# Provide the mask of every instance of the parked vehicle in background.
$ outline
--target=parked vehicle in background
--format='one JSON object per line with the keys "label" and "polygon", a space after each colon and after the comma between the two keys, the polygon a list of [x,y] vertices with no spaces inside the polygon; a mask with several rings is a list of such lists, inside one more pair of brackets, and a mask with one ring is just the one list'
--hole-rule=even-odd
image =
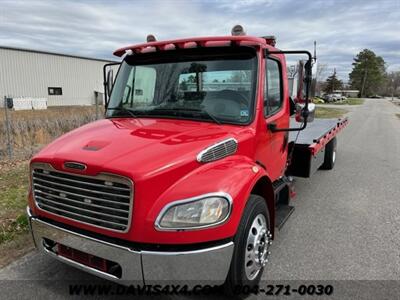
{"label": "parked vehicle in background", "polygon": [[[320,169],[330,170],[335,166],[337,146],[336,135],[347,123],[347,119],[314,119],[314,106],[308,99],[311,76],[312,55],[307,51],[283,51],[275,48],[275,37],[247,37],[240,26],[235,26],[231,36],[194,38],[158,42],[150,35],[147,43],[125,47],[113,52],[117,57],[123,57],[115,83],[111,71],[105,73],[106,118],[81,127],[57,139],[34,157],[30,165],[31,184],[28,213],[35,244],[40,250],[57,259],[98,276],[121,283],[162,284],[169,281],[184,282],[191,286],[205,281],[224,285],[226,290],[232,292],[236,285],[253,287],[258,284],[269,258],[272,240],[295,208],[289,204],[294,194],[292,176],[309,177]],[[305,94],[294,101],[289,98],[285,54],[307,55],[307,61],[300,73]]]}
{"label": "parked vehicle in background", "polygon": [[326,94],[323,96],[323,100],[327,103],[331,103],[336,101],[336,98],[331,94]]}
{"label": "parked vehicle in background", "polygon": [[325,103],[324,99],[320,97],[317,96],[313,98],[313,103],[316,104],[321,104]]}
{"label": "parked vehicle in background", "polygon": [[334,95],[334,99],[337,99],[334,101],[339,101],[347,99],[344,95],[336,93],[337,94],[332,94]]}
{"label": "parked vehicle in background", "polygon": [[335,93],[337,94],[326,94],[322,97],[326,102],[330,103],[343,100],[347,99],[347,97],[343,95],[339,94]]}

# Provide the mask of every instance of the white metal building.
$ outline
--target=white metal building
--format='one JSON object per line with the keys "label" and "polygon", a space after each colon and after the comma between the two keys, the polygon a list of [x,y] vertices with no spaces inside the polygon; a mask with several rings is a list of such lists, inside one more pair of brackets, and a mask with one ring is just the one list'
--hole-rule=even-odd
{"label": "white metal building", "polygon": [[333,93],[337,93],[343,95],[347,97],[354,97],[354,98],[358,97],[359,93],[359,90],[354,90],[345,89],[341,90],[334,90]]}
{"label": "white metal building", "polygon": [[95,104],[95,93],[99,98],[99,103],[102,103],[103,95],[103,65],[111,61],[99,59],[56,53],[26,49],[7,47],[0,46],[0,106],[2,106],[4,96],[9,96],[16,98],[47,99],[47,106],[88,105]]}

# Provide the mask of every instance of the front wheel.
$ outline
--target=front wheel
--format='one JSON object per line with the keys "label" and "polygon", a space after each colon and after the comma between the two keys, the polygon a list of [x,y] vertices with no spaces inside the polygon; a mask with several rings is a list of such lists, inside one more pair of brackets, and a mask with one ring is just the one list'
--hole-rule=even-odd
{"label": "front wheel", "polygon": [[262,275],[265,266],[268,261],[269,250],[271,243],[272,234],[271,234],[268,210],[265,199],[257,195],[251,195],[244,210],[244,212],[236,234],[234,238],[234,242],[235,246],[230,268],[224,287],[227,294],[234,294],[240,292],[240,288],[245,286],[251,288],[258,285]]}

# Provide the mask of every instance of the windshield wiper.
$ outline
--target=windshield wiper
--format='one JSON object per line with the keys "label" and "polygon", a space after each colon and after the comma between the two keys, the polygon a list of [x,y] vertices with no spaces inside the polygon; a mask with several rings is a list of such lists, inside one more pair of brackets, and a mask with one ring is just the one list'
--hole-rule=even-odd
{"label": "windshield wiper", "polygon": [[219,125],[223,124],[214,116],[207,111],[205,110],[190,108],[179,108],[175,107],[173,108],[156,108],[151,111],[153,111],[157,112],[158,111],[170,111],[172,112],[176,111],[181,112],[185,112],[200,113],[205,115],[210,119]]}
{"label": "windshield wiper", "polygon": [[122,112],[128,113],[131,116],[135,118],[137,118],[137,116],[130,110],[124,107],[115,107],[111,108],[107,108],[108,111],[108,109],[117,111]]}
{"label": "windshield wiper", "polygon": [[182,109],[184,110],[196,112],[203,113],[211,119],[216,123],[219,125],[223,124],[213,115],[208,112],[209,111],[198,109]]}

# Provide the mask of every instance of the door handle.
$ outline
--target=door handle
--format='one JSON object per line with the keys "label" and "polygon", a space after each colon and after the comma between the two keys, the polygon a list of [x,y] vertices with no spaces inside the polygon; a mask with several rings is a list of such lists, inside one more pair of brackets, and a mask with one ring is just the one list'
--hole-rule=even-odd
{"label": "door handle", "polygon": [[274,132],[277,127],[277,126],[276,122],[272,122],[267,124],[267,129],[271,130],[270,131]]}

